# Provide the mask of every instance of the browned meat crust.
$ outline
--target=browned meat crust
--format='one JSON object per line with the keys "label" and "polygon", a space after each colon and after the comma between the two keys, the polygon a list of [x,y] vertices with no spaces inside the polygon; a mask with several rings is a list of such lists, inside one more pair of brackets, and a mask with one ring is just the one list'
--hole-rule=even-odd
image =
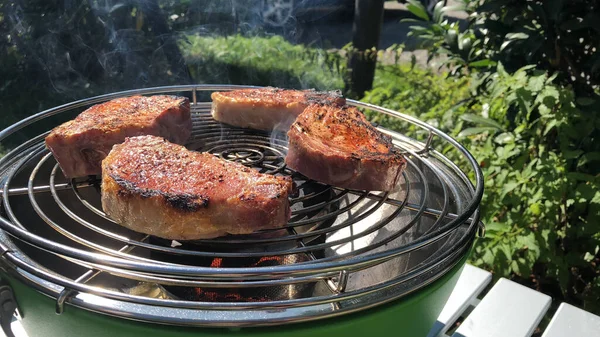
{"label": "browned meat crust", "polygon": [[345,105],[345,100],[338,91],[323,92],[312,90],[290,90],[269,87],[254,89],[244,89],[225,92],[215,92],[211,95],[212,99],[212,115],[215,120],[235,126],[263,130],[281,130],[286,131],[300,113],[310,104],[317,103],[335,105]]}
{"label": "browned meat crust", "polygon": [[354,107],[313,104],[308,107],[297,119],[288,133],[289,139],[289,151],[286,157],[286,165],[312,179],[328,184],[351,189],[388,191],[394,188],[406,163],[405,159],[394,147],[390,137],[381,133],[370,124],[362,113]]}
{"label": "browned meat crust", "polygon": [[69,178],[97,174],[101,174],[101,162],[111,149],[113,145],[120,143],[127,137],[142,135],[154,135],[164,137],[175,143],[184,144],[190,136],[192,125],[188,98],[171,96],[158,95],[149,97],[141,96],[135,96],[117,99],[90,107],[74,119],[63,124],[52,130],[45,140],[46,144],[57,160],[65,176]]}
{"label": "browned meat crust", "polygon": [[288,196],[293,184],[290,179],[263,174],[239,164],[220,159],[211,154],[191,151],[182,146],[170,143],[161,138],[152,136],[142,136],[126,139],[124,143],[115,146],[102,163],[102,206],[107,215],[120,224],[135,231],[175,240],[189,240],[218,237],[227,234],[248,234],[261,229],[283,227],[289,219],[290,211]]}

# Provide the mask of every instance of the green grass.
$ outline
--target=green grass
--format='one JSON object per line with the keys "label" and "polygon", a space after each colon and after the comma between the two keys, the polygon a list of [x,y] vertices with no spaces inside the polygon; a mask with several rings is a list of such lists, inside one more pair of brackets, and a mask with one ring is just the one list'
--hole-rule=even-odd
{"label": "green grass", "polygon": [[343,85],[339,55],[334,54],[318,49],[313,49],[298,45],[292,45],[279,36],[267,37],[245,37],[240,35],[225,37],[204,37],[196,35],[191,35],[181,40],[180,45],[187,63],[193,76],[197,83],[214,83],[274,86],[289,88],[314,88],[320,90],[342,89]]}

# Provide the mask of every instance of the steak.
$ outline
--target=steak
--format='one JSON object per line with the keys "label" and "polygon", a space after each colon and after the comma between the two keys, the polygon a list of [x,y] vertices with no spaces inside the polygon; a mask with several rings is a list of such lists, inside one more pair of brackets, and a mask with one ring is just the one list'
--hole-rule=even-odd
{"label": "steak", "polygon": [[344,105],[346,101],[339,91],[322,92],[313,90],[290,90],[269,87],[254,89],[245,89],[223,92],[212,92],[212,115],[214,119],[220,122],[239,127],[271,131],[272,130],[282,130],[286,132],[299,114],[309,105],[313,103],[318,103],[336,105]]}
{"label": "steak", "polygon": [[192,124],[190,112],[189,99],[182,97],[158,95],[149,97],[141,96],[135,96],[115,99],[101,104],[95,105],[84,111],[73,120],[67,122],[53,129],[45,140],[46,145],[53,154],[66,177],[71,178],[89,175],[96,175],[101,173],[101,161],[107,156],[113,145],[123,142],[126,137],[145,135],[154,135],[164,137],[175,143],[184,144],[191,135]]}
{"label": "steak", "polygon": [[212,238],[228,234],[248,234],[261,229],[284,227],[291,216],[288,196],[292,188],[291,179],[260,173],[241,164],[227,161],[208,153],[194,152],[156,136],[141,136],[126,139],[124,143],[116,145],[102,163],[102,207],[107,215],[121,225],[135,231],[173,240],[190,240]]}
{"label": "steak", "polygon": [[370,124],[359,110],[353,107],[313,104],[301,113],[291,127],[288,133],[289,139],[289,150],[285,159],[287,166],[314,180],[335,186],[351,189],[365,190],[388,191],[394,188],[406,163],[402,155],[395,149],[389,136],[383,134]]}

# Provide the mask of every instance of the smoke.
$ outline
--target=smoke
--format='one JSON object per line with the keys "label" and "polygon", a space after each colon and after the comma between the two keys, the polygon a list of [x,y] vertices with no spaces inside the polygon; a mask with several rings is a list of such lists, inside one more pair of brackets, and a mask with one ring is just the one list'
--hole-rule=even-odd
{"label": "smoke", "polygon": [[274,148],[280,148],[281,144],[287,144],[287,133],[292,125],[296,119],[296,116],[292,114],[284,114],[285,118],[279,122],[274,126],[273,130],[271,130],[269,138],[270,142],[270,146]]}
{"label": "smoke", "polygon": [[165,13],[160,9],[156,0],[138,1],[50,1],[36,0],[3,5],[2,9],[9,24],[9,35],[27,71],[31,72],[38,84],[46,83],[57,93],[75,96],[148,86],[191,82],[184,60],[177,46],[177,33],[172,30]]}
{"label": "smoke", "polygon": [[[11,107],[2,106],[5,116],[13,122],[37,111],[74,100],[111,92],[147,87],[193,83],[210,83],[266,85],[294,88],[338,89],[342,83],[335,76],[323,75],[322,60],[302,53],[301,48],[292,50],[294,45],[300,43],[316,50],[326,44],[320,30],[325,26],[304,21],[292,14],[281,24],[270,26],[265,22],[265,9],[262,0],[210,0],[190,1],[168,0],[18,0],[0,3],[0,61],[3,65],[0,78],[8,79],[0,91],[0,100],[11,103]],[[296,5],[303,5],[305,1],[297,0]]]}

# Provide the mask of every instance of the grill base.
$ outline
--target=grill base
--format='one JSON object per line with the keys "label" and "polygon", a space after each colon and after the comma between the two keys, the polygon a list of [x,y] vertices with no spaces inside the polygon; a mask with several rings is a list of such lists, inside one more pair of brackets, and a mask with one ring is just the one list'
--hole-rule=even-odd
{"label": "grill base", "polygon": [[[7,278],[14,290],[24,315],[21,323],[29,336],[43,335],[50,337],[77,336],[102,337],[106,336],[141,337],[166,336],[180,337],[195,336],[244,336],[249,335],[303,337],[320,337],[366,335],[386,336],[390,334],[391,329],[402,329],[402,336],[425,336],[434,324],[455,285],[467,259],[463,258],[441,278],[423,288],[418,292],[398,300],[368,310],[327,319],[319,323],[291,324],[267,327],[228,327],[216,322],[214,327],[184,327],[193,323],[189,321],[190,315],[181,315],[181,317],[171,317],[171,321],[167,321],[161,316],[162,324],[154,324],[124,319],[124,315],[118,311],[118,304],[112,314],[117,316],[112,318],[110,313],[104,312],[100,314],[69,305],[61,316],[52,315],[55,303],[53,299],[34,291],[31,287],[12,277]],[[147,313],[152,313],[151,309],[146,310],[139,308]],[[154,322],[159,321],[154,317],[149,317]],[[194,315],[204,315],[201,311]],[[179,325],[176,328],[169,325]]]}

